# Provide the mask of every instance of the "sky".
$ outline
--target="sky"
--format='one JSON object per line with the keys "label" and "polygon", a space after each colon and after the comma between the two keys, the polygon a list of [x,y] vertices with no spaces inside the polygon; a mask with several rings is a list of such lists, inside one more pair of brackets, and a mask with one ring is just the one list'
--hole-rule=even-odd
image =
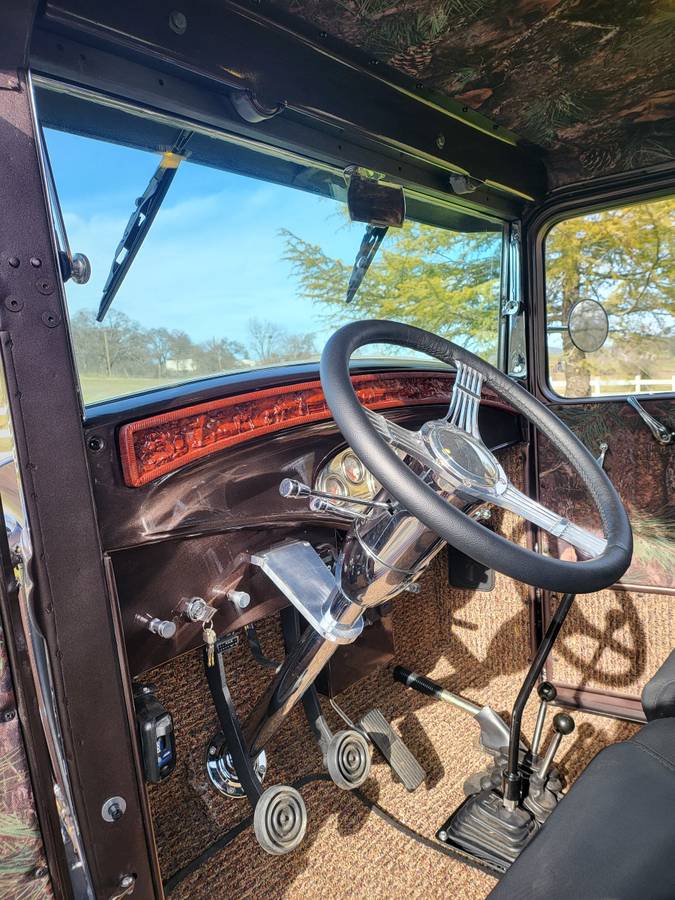
{"label": "sky", "polygon": [[[197,342],[217,336],[247,343],[247,324],[252,317],[280,323],[291,333],[315,332],[318,351],[330,333],[309,300],[300,297],[288,263],[283,260],[284,242],[278,231],[285,227],[300,237],[320,244],[327,253],[352,265],[365,227],[347,222],[338,204],[330,199],[185,162],[179,168],[163,204],[114,301],[113,308],[122,311],[145,326],[184,330]],[[71,315],[83,308],[96,310],[116,249],[137,198],[143,193],[160,159],[159,155],[48,129],[46,139],[71,249],[89,256],[93,273],[87,285],[66,285]]]}

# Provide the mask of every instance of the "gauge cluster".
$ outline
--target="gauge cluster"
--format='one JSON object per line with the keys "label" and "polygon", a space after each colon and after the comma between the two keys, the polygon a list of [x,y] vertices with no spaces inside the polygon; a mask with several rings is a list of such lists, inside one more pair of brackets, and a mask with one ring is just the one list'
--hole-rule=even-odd
{"label": "gauge cluster", "polygon": [[348,447],[336,455],[319,470],[314,485],[315,489],[331,494],[338,503],[343,499],[347,500],[351,498],[373,499],[382,486],[365,467],[352,449]]}

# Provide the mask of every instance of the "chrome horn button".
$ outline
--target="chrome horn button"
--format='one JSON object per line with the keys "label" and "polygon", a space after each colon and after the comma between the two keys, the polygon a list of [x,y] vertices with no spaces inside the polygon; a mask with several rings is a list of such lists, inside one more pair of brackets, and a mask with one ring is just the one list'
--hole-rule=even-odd
{"label": "chrome horn button", "polygon": [[419,432],[430,455],[447,475],[447,480],[455,487],[475,487],[494,494],[502,494],[508,483],[507,476],[499,462],[480,440],[444,420],[427,422]]}

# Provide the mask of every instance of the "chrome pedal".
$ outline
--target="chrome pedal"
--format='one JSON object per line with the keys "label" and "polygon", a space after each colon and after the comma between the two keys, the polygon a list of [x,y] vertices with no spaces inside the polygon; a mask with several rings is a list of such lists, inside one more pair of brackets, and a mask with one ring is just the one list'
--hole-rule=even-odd
{"label": "chrome pedal", "polygon": [[358,723],[382,754],[404,786],[410,792],[414,791],[425,781],[426,773],[398,733],[393,728],[379,709],[373,709],[364,715]]}

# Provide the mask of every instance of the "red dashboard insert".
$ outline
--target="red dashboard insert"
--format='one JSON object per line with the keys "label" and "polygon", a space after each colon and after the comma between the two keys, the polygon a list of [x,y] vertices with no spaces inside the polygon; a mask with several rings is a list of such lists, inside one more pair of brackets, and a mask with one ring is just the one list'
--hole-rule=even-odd
{"label": "red dashboard insert", "polygon": [[[138,488],[159,477],[213,453],[240,443],[288,428],[332,418],[318,379],[310,382],[268,389],[206,402],[126,424],[120,430],[120,453],[125,485]],[[390,408],[420,404],[443,404],[448,403],[455,373],[435,374],[393,372],[353,376],[352,380],[360,403],[372,409]],[[488,403],[504,405],[493,395],[486,397]]]}

